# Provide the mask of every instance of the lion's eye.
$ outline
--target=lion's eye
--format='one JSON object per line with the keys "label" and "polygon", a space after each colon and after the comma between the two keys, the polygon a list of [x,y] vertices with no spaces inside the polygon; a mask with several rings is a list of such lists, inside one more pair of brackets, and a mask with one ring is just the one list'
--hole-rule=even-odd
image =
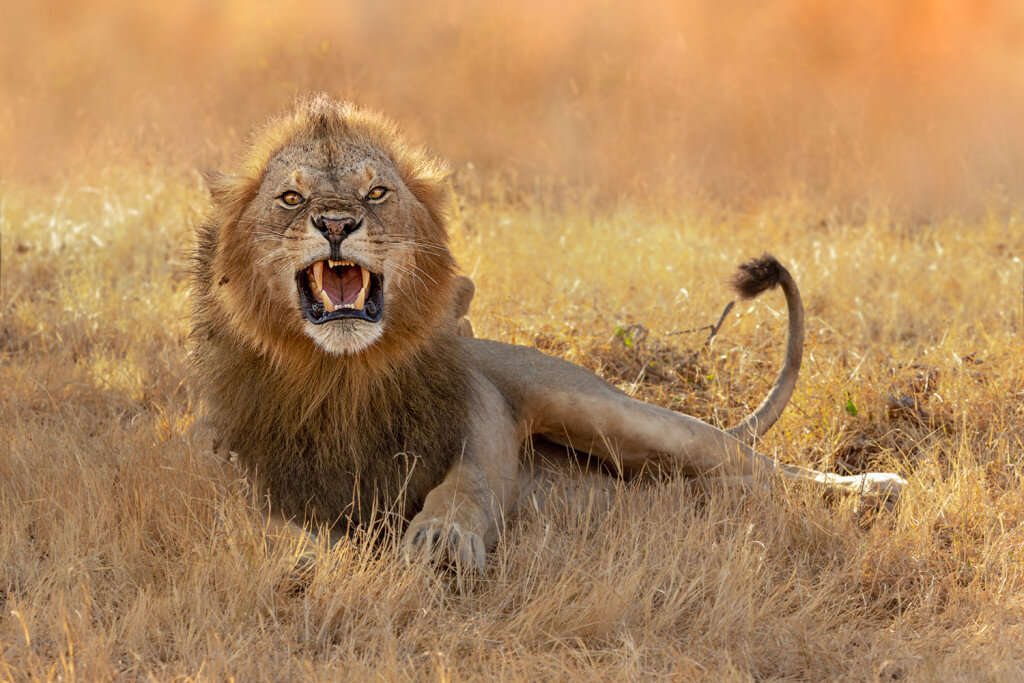
{"label": "lion's eye", "polygon": [[389,191],[387,187],[381,186],[376,186],[369,191],[366,196],[366,199],[373,201],[380,200],[384,198]]}
{"label": "lion's eye", "polygon": [[279,198],[285,205],[294,207],[300,204],[304,201],[304,197],[299,193],[295,191],[288,191],[279,196]]}

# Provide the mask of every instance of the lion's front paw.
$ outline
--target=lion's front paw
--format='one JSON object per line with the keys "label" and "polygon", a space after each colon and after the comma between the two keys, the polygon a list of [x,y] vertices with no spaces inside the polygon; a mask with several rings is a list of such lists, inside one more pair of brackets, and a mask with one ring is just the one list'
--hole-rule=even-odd
{"label": "lion's front paw", "polygon": [[289,594],[296,595],[303,593],[310,586],[317,564],[315,552],[307,552],[291,557],[285,557],[284,560],[287,570],[282,580],[281,584]]}
{"label": "lion's front paw", "polygon": [[439,565],[445,565],[460,570],[482,571],[485,561],[485,547],[483,539],[478,534],[465,530],[457,523],[434,518],[420,520],[414,519],[407,531],[403,540],[403,546],[407,559],[424,558]]}

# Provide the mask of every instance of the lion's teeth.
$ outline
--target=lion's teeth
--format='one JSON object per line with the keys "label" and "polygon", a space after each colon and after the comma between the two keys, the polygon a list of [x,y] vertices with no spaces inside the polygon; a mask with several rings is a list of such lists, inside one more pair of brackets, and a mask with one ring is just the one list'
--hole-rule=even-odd
{"label": "lion's teeth", "polygon": [[362,310],[364,306],[366,294],[366,290],[365,285],[360,291],[356,299],[352,305],[353,309]]}
{"label": "lion's teeth", "polygon": [[323,261],[318,261],[313,264],[313,272],[315,280],[317,291],[318,292],[322,291],[322,283],[323,265]]}
{"label": "lion's teeth", "polygon": [[336,308],[329,294],[322,290],[321,294],[321,298],[325,308],[329,312],[335,312]]}
{"label": "lion's teeth", "polygon": [[361,267],[362,283],[362,287],[364,291],[368,288],[370,277],[370,272],[365,268]]}

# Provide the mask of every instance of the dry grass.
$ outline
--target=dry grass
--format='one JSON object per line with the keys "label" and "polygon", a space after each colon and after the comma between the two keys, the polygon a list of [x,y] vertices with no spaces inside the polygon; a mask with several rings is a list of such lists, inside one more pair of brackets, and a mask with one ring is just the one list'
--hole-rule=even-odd
{"label": "dry grass", "polygon": [[[0,585],[0,677],[205,679],[472,678],[1023,678],[1024,644],[1024,358],[1021,299],[1024,15],[1013,1],[961,2],[602,3],[483,4],[452,0],[421,6],[325,3],[313,12],[262,1],[86,4],[49,0],[6,5],[0,28]],[[356,540],[323,553],[305,591],[290,582],[286,549],[268,550],[244,478],[217,463],[191,427],[197,416],[186,389],[185,250],[205,198],[194,168],[217,163],[250,125],[312,87],[351,93],[391,111],[456,161],[459,205],[453,225],[460,262],[479,284],[473,317],[479,335],[531,345],[590,367],[638,397],[726,426],[745,414],[768,391],[782,354],[785,309],[777,293],[734,309],[711,349],[693,328],[714,323],[728,299],[723,283],[738,261],[768,249],[790,265],[805,295],[809,333],[802,377],[791,406],[760,447],[786,460],[835,471],[896,470],[912,483],[898,511],[880,516],[794,488],[758,496],[692,492],[681,482],[622,486],[610,511],[566,506],[517,516],[481,577],[461,591]]]}
{"label": "dry grass", "polygon": [[[456,227],[461,260],[480,284],[474,319],[481,335],[539,346],[594,368],[637,395],[724,424],[735,420],[767,391],[781,352],[784,308],[777,296],[736,309],[711,350],[701,350],[704,333],[672,333],[713,322],[727,299],[721,282],[737,260],[764,247],[786,257],[807,295],[809,318],[807,361],[794,403],[762,447],[786,459],[826,468],[876,466],[903,472],[913,484],[898,512],[877,517],[791,489],[770,496],[696,495],[679,483],[624,487],[610,512],[569,508],[517,517],[478,582],[463,593],[355,542],[323,553],[308,589],[294,592],[280,551],[268,553],[244,485],[188,436],[194,415],[183,384],[186,334],[182,249],[203,195],[193,177],[135,171],[108,175],[44,201],[28,188],[8,188],[3,197],[0,442],[0,671],[12,678],[141,676],[215,678],[453,677],[564,678],[660,674],[705,677],[938,676],[1019,677],[1024,635],[1024,484],[1021,479],[1021,417],[1020,263],[1006,256],[1021,249],[1017,214],[905,227],[880,215],[858,224],[819,220],[806,202],[784,202],[747,213],[708,205],[670,210],[637,202],[605,214],[465,202]],[[889,395],[916,397],[925,413],[886,410]]]}

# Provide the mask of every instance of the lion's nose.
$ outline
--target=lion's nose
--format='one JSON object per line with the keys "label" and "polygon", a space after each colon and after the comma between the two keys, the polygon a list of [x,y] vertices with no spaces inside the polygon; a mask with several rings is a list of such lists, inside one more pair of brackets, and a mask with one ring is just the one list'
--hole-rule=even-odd
{"label": "lion's nose", "polygon": [[320,215],[313,218],[312,222],[315,227],[328,241],[330,245],[331,258],[340,260],[340,251],[341,243],[351,234],[362,227],[363,222],[361,218],[358,220],[352,217],[337,218]]}
{"label": "lion's nose", "polygon": [[357,220],[352,217],[333,218],[320,215],[313,218],[313,224],[332,244],[343,241],[349,235],[360,228],[362,224],[362,220]]}

